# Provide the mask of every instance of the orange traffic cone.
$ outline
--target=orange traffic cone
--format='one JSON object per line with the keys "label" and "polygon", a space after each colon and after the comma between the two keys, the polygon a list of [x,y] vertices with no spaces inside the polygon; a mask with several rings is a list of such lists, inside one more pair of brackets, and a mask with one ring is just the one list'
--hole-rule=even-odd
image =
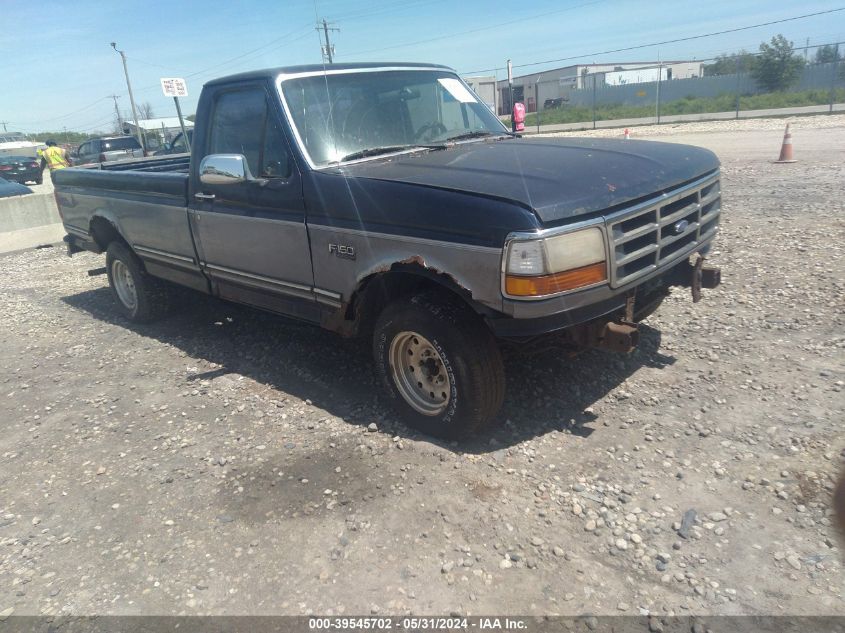
{"label": "orange traffic cone", "polygon": [[775,163],[792,163],[797,162],[793,157],[793,150],[792,139],[790,131],[790,124],[787,124],[786,127],[782,145],[779,158]]}
{"label": "orange traffic cone", "polygon": [[625,128],[624,133],[624,137],[626,140],[630,138],[629,128]]}

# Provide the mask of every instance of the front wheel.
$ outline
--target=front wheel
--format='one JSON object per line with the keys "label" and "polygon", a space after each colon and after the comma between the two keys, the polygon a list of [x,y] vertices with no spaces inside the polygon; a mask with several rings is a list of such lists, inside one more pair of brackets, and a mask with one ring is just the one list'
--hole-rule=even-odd
{"label": "front wheel", "polygon": [[375,328],[373,346],[377,376],[397,411],[408,425],[430,435],[451,439],[464,437],[491,424],[500,408],[504,397],[504,369],[499,349],[491,333],[471,310],[455,301],[432,292],[414,296],[389,305],[380,315]]}
{"label": "front wheel", "polygon": [[106,266],[109,283],[119,311],[123,316],[132,321],[139,322],[150,321],[166,313],[168,305],[168,289],[164,282],[147,274],[137,256],[122,242],[112,242],[107,248]]}

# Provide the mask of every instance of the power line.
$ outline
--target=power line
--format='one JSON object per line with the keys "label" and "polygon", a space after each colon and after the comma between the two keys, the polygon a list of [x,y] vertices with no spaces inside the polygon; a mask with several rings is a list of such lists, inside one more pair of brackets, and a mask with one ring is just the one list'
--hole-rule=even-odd
{"label": "power line", "polygon": [[[42,123],[48,121],[54,121],[64,119],[68,117],[72,116],[90,108],[98,104],[102,101],[107,99],[111,97],[103,97],[81,108],[70,113],[54,117],[47,118],[38,120],[40,121],[37,122]],[[15,123],[22,124],[30,124],[34,121],[27,121],[15,121]]]}
{"label": "power line", "polygon": [[[205,69],[184,75],[185,79],[207,74],[232,63],[252,56],[265,54],[277,49],[283,48],[289,44],[300,40],[307,36],[311,33],[311,26],[309,25],[273,40],[261,46],[229,59],[206,68]],[[137,92],[142,92],[160,88],[160,84],[156,83],[141,87]],[[296,34],[298,37],[291,37]],[[277,43],[284,40],[281,44]]]}
{"label": "power line", "polygon": [[360,55],[422,44],[474,33],[509,26],[518,22],[533,20],[601,3],[605,0],[593,0],[593,1],[545,13],[513,19],[505,22],[463,31],[436,37],[373,49],[361,51],[355,51],[348,54],[351,56]]}
{"label": "power line", "polygon": [[[746,55],[750,57],[758,57],[765,54],[761,52],[746,52],[742,53],[735,52],[733,53],[722,53],[716,56],[687,61],[683,61],[683,63],[697,63],[704,64],[708,62],[714,62],[737,55]],[[635,65],[637,66],[626,70],[640,70],[660,68],[664,68],[673,63],[672,61],[665,61],[661,62],[656,62],[650,65],[641,65],[633,63],[628,63],[628,65]],[[837,46],[845,43],[845,41],[833,42],[812,45],[808,47],[792,47],[793,53],[806,50],[804,48],[818,48],[826,46]],[[808,67],[820,65],[820,62],[809,61],[805,64]],[[544,71],[550,74],[554,71]]]}
{"label": "power line", "polygon": [[[515,65],[514,68],[524,68],[547,64],[573,60],[635,50],[699,39],[773,25],[843,11],[845,7],[832,9],[751,25],[680,38],[622,48],[567,57]],[[468,72],[464,74],[473,74],[493,71],[499,69],[486,69]]]}
{"label": "power line", "polygon": [[241,59],[275,44],[281,41],[286,40],[290,37],[298,34],[305,28],[311,28],[309,27],[301,27],[293,31],[271,41],[261,46],[229,59],[202,70],[185,75],[185,78],[192,77],[206,73],[208,71],[227,65],[232,62]]}
{"label": "power line", "polygon": [[[231,63],[252,55],[282,42],[281,46],[275,46],[271,51],[304,38],[310,31],[311,26],[304,26],[270,41],[258,47],[199,71],[184,75],[185,78],[194,77],[227,65]],[[420,0],[408,2],[402,1],[376,7],[371,10],[354,12],[338,16],[345,20],[353,20],[391,12],[395,10],[403,10],[433,4],[445,2],[449,0]],[[147,65],[164,69],[168,69],[171,67],[133,57],[127,56],[128,59]],[[157,84],[140,88],[137,92],[161,87]],[[330,26],[329,30],[339,31],[339,29]],[[319,24],[320,29],[324,28]]]}
{"label": "power line", "polygon": [[344,22],[357,20],[390,13],[397,10],[402,11],[409,9],[416,9],[427,5],[444,3],[450,0],[412,0],[406,1],[402,1],[385,5],[364,11],[354,11],[350,13],[342,14],[334,14],[334,18]]}
{"label": "power line", "polygon": [[171,67],[143,60],[133,56],[127,56],[127,58],[135,62],[150,66],[161,68],[167,70],[169,70]]}

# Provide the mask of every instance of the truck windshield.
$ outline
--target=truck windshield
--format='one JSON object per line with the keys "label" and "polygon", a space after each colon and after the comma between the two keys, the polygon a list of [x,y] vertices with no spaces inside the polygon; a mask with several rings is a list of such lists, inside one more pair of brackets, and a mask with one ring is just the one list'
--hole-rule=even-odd
{"label": "truck windshield", "polygon": [[305,150],[315,165],[322,166],[380,153],[366,151],[382,148],[409,149],[449,141],[507,134],[507,130],[490,109],[475,96],[456,75],[448,71],[430,70],[394,70],[396,71],[355,72],[297,77],[282,81],[281,88],[294,125]]}

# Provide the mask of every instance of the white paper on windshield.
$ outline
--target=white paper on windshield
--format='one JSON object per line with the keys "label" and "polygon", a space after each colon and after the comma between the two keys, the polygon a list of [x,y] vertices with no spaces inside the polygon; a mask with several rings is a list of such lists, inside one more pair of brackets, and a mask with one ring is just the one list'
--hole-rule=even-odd
{"label": "white paper on windshield", "polygon": [[476,99],[472,94],[459,80],[452,78],[439,78],[438,81],[456,100],[462,103],[475,103]]}

